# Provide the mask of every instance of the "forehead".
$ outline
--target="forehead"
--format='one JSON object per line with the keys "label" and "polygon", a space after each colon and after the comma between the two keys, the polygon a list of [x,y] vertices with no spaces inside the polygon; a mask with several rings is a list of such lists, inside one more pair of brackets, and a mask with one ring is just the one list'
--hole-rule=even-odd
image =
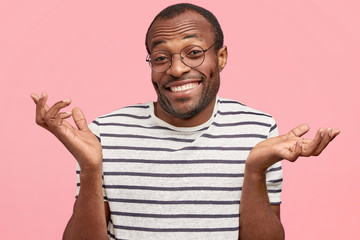
{"label": "forehead", "polygon": [[211,45],[214,40],[214,35],[212,26],[203,16],[196,12],[192,11],[187,11],[175,17],[170,19],[166,19],[162,18],[156,20],[150,28],[147,40],[148,46],[150,50],[156,46],[170,41],[179,40],[196,39],[204,42]]}

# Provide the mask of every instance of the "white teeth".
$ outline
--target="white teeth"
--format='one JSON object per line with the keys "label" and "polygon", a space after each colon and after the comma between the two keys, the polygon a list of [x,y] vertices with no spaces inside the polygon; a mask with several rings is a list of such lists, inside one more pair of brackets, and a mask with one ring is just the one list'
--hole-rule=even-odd
{"label": "white teeth", "polygon": [[178,86],[170,87],[170,90],[173,92],[177,92],[184,91],[195,88],[197,85],[198,87],[198,83],[189,83],[184,85]]}

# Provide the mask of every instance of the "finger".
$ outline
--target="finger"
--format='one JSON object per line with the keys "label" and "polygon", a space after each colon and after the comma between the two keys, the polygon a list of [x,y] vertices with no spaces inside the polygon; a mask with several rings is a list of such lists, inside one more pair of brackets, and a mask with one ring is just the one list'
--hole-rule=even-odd
{"label": "finger", "polygon": [[90,131],[90,128],[89,130],[87,122],[85,118],[85,117],[80,108],[74,108],[72,111],[72,113],[73,119],[75,123],[79,130],[86,131]]}
{"label": "finger", "polygon": [[56,116],[62,108],[67,107],[69,104],[70,106],[71,101],[70,99],[66,99],[62,101],[60,101],[56,103],[47,111],[46,118],[52,119],[56,117]]}
{"label": "finger", "polygon": [[37,94],[32,93],[30,96],[34,102],[36,104],[37,104],[40,98]]}
{"label": "finger", "polygon": [[325,130],[323,129],[319,129],[316,134],[315,138],[309,142],[307,139],[306,143],[308,144],[303,144],[303,147],[302,156],[310,156],[314,154],[314,153],[318,148],[320,144],[323,139],[325,132]]}
{"label": "finger", "polygon": [[54,127],[55,126],[59,126],[62,125],[64,119],[66,119],[70,117],[71,115],[72,117],[72,112],[62,112],[58,114],[57,114],[53,122]]}
{"label": "finger", "polygon": [[310,127],[306,124],[302,124],[295,128],[290,131],[287,135],[291,137],[295,136],[298,137],[302,136],[303,135],[309,131]]}
{"label": "finger", "polygon": [[295,146],[295,150],[292,152],[291,152],[289,157],[291,158],[288,160],[293,161],[294,161],[298,159],[298,158],[301,154],[302,152],[302,148],[303,140],[301,139],[298,141],[297,142]]}
{"label": "finger", "polygon": [[318,147],[313,153],[314,156],[318,156],[327,146],[340,132],[339,130],[334,130],[331,128],[329,128],[325,130],[324,131],[322,134],[322,140]]}
{"label": "finger", "polygon": [[296,161],[301,154],[302,152],[302,139],[301,139],[296,142],[295,142],[293,146],[288,149],[284,149],[284,154],[283,158],[288,160],[292,162]]}
{"label": "finger", "polygon": [[36,123],[41,126],[45,127],[44,118],[47,110],[45,109],[46,103],[48,97],[46,93],[44,92],[43,92],[38,99],[36,106]]}
{"label": "finger", "polygon": [[340,130],[339,129],[335,129],[332,133],[331,137],[331,141],[337,136],[340,134]]}

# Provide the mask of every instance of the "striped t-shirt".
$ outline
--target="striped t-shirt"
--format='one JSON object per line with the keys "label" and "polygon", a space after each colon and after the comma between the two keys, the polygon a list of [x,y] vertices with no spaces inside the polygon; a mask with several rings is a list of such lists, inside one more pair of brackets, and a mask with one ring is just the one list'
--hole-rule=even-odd
{"label": "striped t-shirt", "polygon": [[[239,227],[239,207],[243,181],[245,162],[250,150],[262,140],[278,135],[277,125],[271,116],[229,99],[217,98],[212,118],[202,125],[195,127],[175,127],[155,117],[153,103],[139,104],[123,108],[98,118],[89,125],[91,129],[101,142],[103,151],[103,184],[104,200],[109,202],[111,217],[108,227],[109,239],[228,239],[237,239]],[[282,172],[280,162],[268,169],[266,177],[268,194],[271,204],[280,204],[280,197],[282,186]],[[80,187],[79,176],[80,169],[78,167],[78,192]]]}

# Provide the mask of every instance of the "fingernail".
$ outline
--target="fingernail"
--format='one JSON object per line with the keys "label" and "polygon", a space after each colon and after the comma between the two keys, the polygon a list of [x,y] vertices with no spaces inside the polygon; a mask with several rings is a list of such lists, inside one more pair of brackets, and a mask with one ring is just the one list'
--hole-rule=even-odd
{"label": "fingernail", "polygon": [[46,93],[44,92],[42,92],[40,96],[40,99],[46,96]]}
{"label": "fingernail", "polygon": [[72,114],[72,112],[66,112],[66,114]]}
{"label": "fingernail", "polygon": [[324,136],[325,132],[324,134],[324,129],[320,129],[321,135],[321,137],[325,137]]}
{"label": "fingernail", "polygon": [[66,103],[70,103],[71,100],[69,99],[64,99],[63,102]]}
{"label": "fingernail", "polygon": [[332,135],[333,130],[330,128],[328,129],[329,133],[330,138]]}

